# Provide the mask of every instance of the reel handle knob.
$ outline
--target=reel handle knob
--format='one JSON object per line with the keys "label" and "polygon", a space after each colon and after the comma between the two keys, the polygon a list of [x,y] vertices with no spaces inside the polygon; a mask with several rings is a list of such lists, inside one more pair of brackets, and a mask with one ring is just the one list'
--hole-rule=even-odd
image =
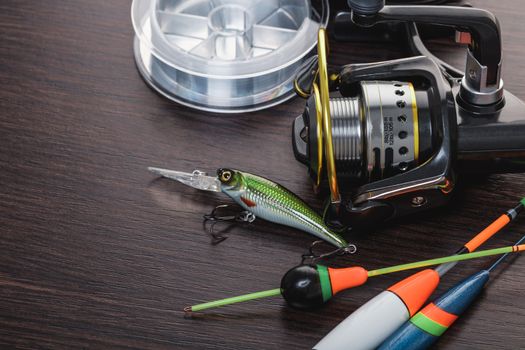
{"label": "reel handle knob", "polygon": [[348,0],[347,2],[349,7],[353,10],[355,14],[365,16],[369,16],[377,14],[385,5],[385,0]]}

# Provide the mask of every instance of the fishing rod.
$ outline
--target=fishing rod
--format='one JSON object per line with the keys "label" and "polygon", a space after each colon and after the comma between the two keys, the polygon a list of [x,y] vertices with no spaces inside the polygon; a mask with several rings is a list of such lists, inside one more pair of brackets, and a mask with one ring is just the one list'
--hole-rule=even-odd
{"label": "fishing rod", "polygon": [[[185,312],[197,311],[273,296],[282,295],[291,307],[310,309],[320,306],[332,297],[326,292],[323,297],[320,281],[325,279],[330,271],[331,290],[333,295],[342,290],[358,286],[356,276],[361,278],[362,283],[367,282],[363,271],[357,267],[352,267],[345,269],[334,269],[325,267],[321,265],[314,266],[310,265],[300,265],[288,271],[281,281],[281,287],[287,288],[279,288],[218,300],[184,308]],[[504,227],[520,213],[525,203],[524,197],[518,206],[507,211],[463,246],[456,254],[468,253],[473,251]],[[437,285],[436,281],[429,285],[428,276],[435,276],[435,274],[422,271],[403,281],[417,280],[421,282],[412,286],[422,285],[426,291],[426,286],[430,286],[426,293],[429,294],[421,301],[419,306],[414,302],[410,303],[416,308],[415,312],[421,308]],[[376,344],[378,345],[405,321],[410,317],[405,306],[405,310],[397,311],[403,315],[396,318],[399,325],[387,334]],[[351,271],[352,268],[355,273],[350,280],[345,280],[338,277],[345,275],[342,270]],[[453,261],[445,265],[448,270],[454,265]],[[313,279],[315,288],[308,288]],[[445,267],[440,267],[443,275],[446,271]],[[399,303],[403,304],[403,300],[398,297]],[[377,322],[382,322],[382,318],[377,318]],[[342,281],[341,285],[336,281]],[[403,293],[398,293],[403,297]]]}
{"label": "fishing rod", "polygon": [[[386,339],[420,310],[439,284],[441,277],[449,271],[458,262],[443,264],[434,269],[427,269],[412,275],[393,285],[370,300],[355,311],[339,324],[318,343],[314,346],[314,350],[338,350],[346,349],[348,344],[352,344],[352,349],[359,350],[375,349]],[[467,254],[475,250],[518,216],[525,206],[525,197],[513,208],[504,213],[456,252],[456,255]],[[374,327],[370,327],[373,323]]]}
{"label": "fishing rod", "polygon": [[299,266],[300,270],[295,268],[289,271],[283,278],[283,282],[280,288],[209,302],[188,307],[183,310],[187,312],[203,310],[251,300],[261,298],[279,295],[280,293],[290,303],[294,303],[297,296],[295,291],[289,292],[287,286],[292,286],[297,283],[296,273],[300,273],[302,278],[310,278],[307,293],[310,293],[304,301],[311,302],[320,296],[325,302],[338,292],[364,284],[368,278],[397,272],[453,262],[468,260],[509,253],[516,253],[525,251],[525,244],[521,245],[504,247],[459,255],[455,255],[437,258],[372,270],[368,271],[362,267],[336,268],[331,268],[321,265],[303,265]]}
{"label": "fishing rod", "polygon": [[[402,326],[383,343],[378,350],[422,350],[428,348],[440,339],[440,338],[448,329],[475,301],[489,280],[491,272],[497,268],[509,255],[507,252],[489,267],[471,275],[454,286],[441,296],[425,307]],[[525,242],[525,235],[514,245],[516,246]]]}

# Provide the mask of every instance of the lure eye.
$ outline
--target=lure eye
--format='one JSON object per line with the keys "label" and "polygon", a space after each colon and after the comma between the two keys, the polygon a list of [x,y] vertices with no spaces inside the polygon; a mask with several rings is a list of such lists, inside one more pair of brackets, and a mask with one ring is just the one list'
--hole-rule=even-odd
{"label": "lure eye", "polygon": [[228,182],[232,177],[232,173],[230,171],[226,170],[227,171],[223,171],[220,176],[220,180],[224,182]]}

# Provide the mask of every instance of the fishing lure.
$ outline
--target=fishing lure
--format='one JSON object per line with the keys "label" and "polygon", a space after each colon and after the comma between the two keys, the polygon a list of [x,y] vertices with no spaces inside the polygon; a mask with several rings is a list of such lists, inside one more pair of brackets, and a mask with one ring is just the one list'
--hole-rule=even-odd
{"label": "fishing lure", "polygon": [[[381,345],[377,350],[423,350],[428,348],[439,340],[439,339],[475,301],[489,280],[491,272],[497,268],[509,255],[507,252],[489,267],[471,275],[454,286],[441,296],[425,307],[402,326]],[[525,235],[515,245],[521,245],[525,240]]]}
{"label": "fishing lure", "polygon": [[[410,276],[391,286],[364,304],[340,323],[329,333],[314,346],[314,350],[340,350],[347,349],[348,344],[352,344],[352,349],[359,350],[375,349],[413,315],[418,312],[438,286],[442,277],[455,266],[455,262],[441,265],[434,269],[426,269]],[[462,247],[456,254],[465,254],[475,250],[518,216],[525,206],[525,197],[516,206],[499,217]],[[368,327],[373,323],[375,327]]]}
{"label": "fishing lure", "polygon": [[237,170],[221,168],[217,171],[217,177],[206,176],[206,173],[196,170],[192,173],[188,173],[151,167],[147,169],[160,176],[175,180],[197,189],[216,192],[223,192],[231,198],[248,213],[251,221],[258,217],[268,221],[292,227],[306,232],[337,247],[337,253],[352,253],[356,252],[356,246],[348,243],[337,233],[327,227],[321,216],[312,209],[299,197],[284,187],[265,178]]}
{"label": "fishing lure", "polygon": [[281,288],[263,291],[235,297],[213,301],[184,308],[184,312],[200,311],[246,301],[273,296],[282,295],[290,305],[299,308],[311,308],[321,305],[338,292],[365,284],[368,278],[407,270],[454,262],[469,260],[484,257],[525,251],[525,244],[523,245],[505,247],[458,255],[455,255],[388,267],[369,271],[359,266],[344,268],[331,268],[321,265],[300,265],[287,272],[281,282]]}

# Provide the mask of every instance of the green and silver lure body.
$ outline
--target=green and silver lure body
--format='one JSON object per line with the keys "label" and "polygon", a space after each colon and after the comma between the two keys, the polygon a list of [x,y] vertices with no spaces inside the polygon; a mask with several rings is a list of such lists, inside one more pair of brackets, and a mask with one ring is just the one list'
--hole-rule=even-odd
{"label": "green and silver lure body", "polygon": [[216,177],[211,177],[199,171],[194,171],[192,174],[156,168],[149,168],[149,170],[161,176],[176,180],[198,189],[225,193],[244,209],[258,217],[268,221],[292,227],[306,232],[341,249],[349,248],[349,252],[355,250],[355,246],[349,244],[337,233],[329,229],[324,222],[321,216],[317,213],[295,194],[284,187],[268,179],[248,173],[230,169],[219,169]]}
{"label": "green and silver lure body", "polygon": [[239,205],[256,216],[268,221],[292,227],[309,233],[339,248],[344,248],[349,245],[340,235],[334,232],[327,227],[320,215],[311,208],[301,199],[296,195],[284,187],[265,178],[236,170],[224,169],[219,169],[217,173],[221,186],[222,192],[228,195]]}

